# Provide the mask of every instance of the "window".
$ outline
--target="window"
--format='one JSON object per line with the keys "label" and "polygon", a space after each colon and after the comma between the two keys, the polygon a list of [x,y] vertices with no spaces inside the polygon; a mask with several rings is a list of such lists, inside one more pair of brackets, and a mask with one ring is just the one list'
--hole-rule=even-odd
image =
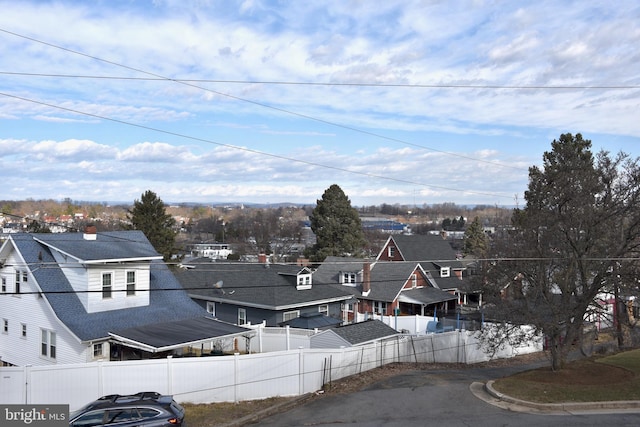
{"label": "window", "polygon": [[8,333],[9,329],[9,323],[8,319],[3,319],[3,333]]}
{"label": "window", "polygon": [[27,325],[23,323],[21,325],[21,336],[22,338],[26,338],[27,336]]}
{"label": "window", "polygon": [[385,315],[387,311],[387,303],[382,301],[375,301],[373,304],[373,309],[375,314]]}
{"label": "window", "polygon": [[28,280],[28,273],[25,271],[23,271],[22,274],[22,281],[26,283]]}
{"label": "window", "polygon": [[246,309],[243,308],[239,308],[238,311],[238,325],[243,325],[247,323]]}
{"label": "window", "polygon": [[42,329],[41,332],[41,355],[52,359],[56,359],[56,333],[48,330]]}
{"label": "window", "polygon": [[417,286],[417,275],[415,272],[412,276],[412,288],[416,288]]}
{"label": "window", "polygon": [[78,418],[73,424],[74,427],[90,427],[103,425],[103,420],[105,412],[104,410],[99,410],[87,413]]}
{"label": "window", "polygon": [[295,311],[284,312],[283,315],[283,321],[285,322],[296,318],[300,316],[300,312],[299,310],[295,310]]}
{"label": "window", "polygon": [[393,258],[395,255],[395,247],[391,246],[389,246],[388,249],[388,257]]}
{"label": "window", "polygon": [[126,295],[129,296],[135,295],[136,287],[136,272],[134,271],[127,271],[126,274]]}
{"label": "window", "polygon": [[1,279],[1,292],[4,293],[7,291],[7,281],[6,277],[3,276]]}
{"label": "window", "polygon": [[93,345],[93,357],[96,358],[101,358],[103,355],[103,343],[98,343]]}
{"label": "window", "polygon": [[20,271],[16,271],[15,274],[15,287],[14,292],[17,294],[21,293],[20,292],[20,279],[21,275]]}
{"label": "window", "polygon": [[348,284],[355,284],[356,282],[356,273],[352,272],[344,272],[343,275],[343,282],[341,283]]}
{"label": "window", "polygon": [[329,306],[326,304],[324,304],[319,306],[319,312],[323,314],[328,316],[329,314]]}
{"label": "window", "polygon": [[440,271],[440,277],[450,277],[450,267],[442,267]]}
{"label": "window", "polygon": [[112,273],[103,273],[102,276],[102,297],[103,299],[107,299],[112,297]]}
{"label": "window", "polygon": [[215,302],[210,302],[209,300],[206,304],[206,311],[212,315],[213,316],[215,316]]}

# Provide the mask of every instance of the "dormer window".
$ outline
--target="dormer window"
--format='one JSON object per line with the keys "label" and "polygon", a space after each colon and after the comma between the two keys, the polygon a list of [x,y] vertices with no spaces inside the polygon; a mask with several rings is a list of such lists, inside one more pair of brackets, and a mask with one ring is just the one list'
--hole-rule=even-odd
{"label": "dormer window", "polygon": [[395,247],[391,246],[389,246],[388,249],[388,256],[389,258],[393,258],[395,255]]}
{"label": "dormer window", "polygon": [[299,273],[297,276],[297,287],[296,285],[297,290],[302,290],[311,289],[312,285],[312,276],[310,273],[306,272],[304,273]]}
{"label": "dormer window", "polygon": [[355,285],[356,284],[357,274],[354,272],[342,272],[341,277],[341,284],[351,285]]}
{"label": "dormer window", "polygon": [[444,278],[446,277],[450,277],[450,267],[441,267],[440,272],[440,277]]}

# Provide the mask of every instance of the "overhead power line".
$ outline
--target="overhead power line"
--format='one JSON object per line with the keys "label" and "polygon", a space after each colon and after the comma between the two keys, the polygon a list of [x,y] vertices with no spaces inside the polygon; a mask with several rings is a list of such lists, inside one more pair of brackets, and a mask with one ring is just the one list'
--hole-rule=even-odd
{"label": "overhead power line", "polygon": [[167,81],[185,83],[209,83],[242,84],[279,85],[304,86],[371,87],[412,88],[439,89],[496,89],[519,90],[619,90],[640,89],[640,85],[509,85],[487,84],[463,84],[441,83],[429,84],[411,83],[381,83],[359,82],[317,82],[285,81],[251,80],[200,79],[153,77],[140,77],[70,74],[35,73],[0,71],[0,74],[35,77],[75,78],[82,79],[115,80],[150,81]]}
{"label": "overhead power line", "polygon": [[135,127],[181,138],[202,142],[233,149],[269,157],[303,164],[366,177],[429,188],[433,188],[451,191],[502,198],[510,197],[504,194],[492,193],[469,190],[463,190],[454,188],[423,183],[364,172],[351,170],[339,167],[303,160],[238,146],[197,137],[153,127],[130,122],[105,116],[64,107],[11,94],[0,92],[0,95],[10,98],[41,105],[77,114],[109,121],[129,126]]}
{"label": "overhead power line", "polygon": [[152,72],[129,66],[71,49],[67,48],[13,32],[0,28],[0,32],[4,32],[8,34],[57,49],[122,68],[151,76],[156,80],[166,81],[176,83],[240,101],[294,116],[363,134],[417,148],[423,149],[473,161],[489,164],[495,166],[517,170],[522,169],[510,165],[476,158],[433,148],[413,143],[396,138],[390,137],[350,126],[337,123],[278,107],[247,99],[194,84],[193,82],[200,82],[197,80],[192,80],[178,79],[160,75]]}

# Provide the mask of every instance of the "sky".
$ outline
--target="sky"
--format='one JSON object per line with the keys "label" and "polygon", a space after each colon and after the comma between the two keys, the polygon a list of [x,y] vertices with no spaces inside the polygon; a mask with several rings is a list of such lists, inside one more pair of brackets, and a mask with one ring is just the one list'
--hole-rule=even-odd
{"label": "sky", "polygon": [[530,166],[541,166],[543,154],[562,133],[580,133],[594,144],[592,149],[640,156],[640,3],[634,0],[604,1],[364,0],[306,1],[245,0],[68,1],[0,0],[0,200],[44,199],[107,202],[132,202],[151,189],[166,203],[315,203],[332,183],[340,186],[355,206],[398,204],[522,205]]}

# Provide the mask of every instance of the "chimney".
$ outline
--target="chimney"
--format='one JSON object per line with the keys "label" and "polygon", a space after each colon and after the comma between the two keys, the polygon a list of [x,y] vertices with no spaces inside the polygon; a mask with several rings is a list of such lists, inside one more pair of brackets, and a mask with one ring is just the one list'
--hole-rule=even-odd
{"label": "chimney", "polygon": [[258,256],[258,262],[262,264],[266,264],[267,262],[267,258],[266,254],[262,253],[261,252]]}
{"label": "chimney", "polygon": [[370,292],[370,284],[371,286],[370,277],[370,271],[371,265],[368,261],[363,264],[363,272],[362,291],[362,295],[367,297]]}
{"label": "chimney", "polygon": [[85,227],[85,230],[83,236],[84,240],[96,240],[97,238],[97,229],[94,225],[90,225]]}

